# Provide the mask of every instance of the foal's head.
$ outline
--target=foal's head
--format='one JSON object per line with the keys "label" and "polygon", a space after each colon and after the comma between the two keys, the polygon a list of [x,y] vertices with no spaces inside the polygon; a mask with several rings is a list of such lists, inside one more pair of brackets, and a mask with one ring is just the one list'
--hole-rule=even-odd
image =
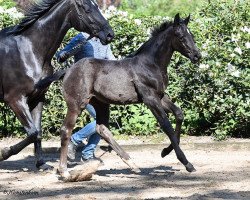
{"label": "foal's head", "polygon": [[83,31],[88,33],[92,36],[98,37],[103,45],[104,44],[110,43],[114,36],[114,33],[111,27],[108,22],[103,16],[94,0],[70,0],[74,6],[73,10],[71,12],[73,16],[71,22],[73,25],[73,27],[79,31]]}
{"label": "foal's head", "polygon": [[183,55],[190,59],[192,63],[195,63],[199,61],[201,57],[199,50],[196,45],[192,34],[187,27],[188,24],[190,19],[190,15],[185,19],[184,20],[180,19],[179,14],[177,14],[174,19],[173,27],[174,37],[172,41],[172,45],[173,49],[179,52]]}

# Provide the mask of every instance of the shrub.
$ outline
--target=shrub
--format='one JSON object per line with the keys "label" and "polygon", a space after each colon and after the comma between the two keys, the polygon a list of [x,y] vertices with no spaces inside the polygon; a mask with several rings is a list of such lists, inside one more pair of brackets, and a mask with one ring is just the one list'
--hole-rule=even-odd
{"label": "shrub", "polygon": [[[248,19],[250,18],[250,6],[248,1],[223,1],[215,0],[208,4],[204,4],[200,10],[193,15],[189,27],[195,36],[195,40],[203,55],[203,59],[199,65],[194,65],[184,57],[176,53],[173,57],[168,70],[170,82],[166,92],[184,111],[185,119],[183,125],[182,133],[192,135],[212,135],[219,140],[224,139],[229,136],[245,137],[249,137],[250,102],[249,98],[250,80],[249,52],[250,44],[250,24]],[[147,16],[147,17],[140,18],[129,15],[125,12],[113,10],[107,10],[106,14],[115,32],[116,37],[112,45],[115,56],[121,58],[135,51],[149,37],[150,29],[168,18]],[[143,135],[154,134],[160,131],[159,127],[150,111],[143,105],[125,106],[111,106],[111,120],[112,130],[117,134],[128,134]],[[52,134],[58,135],[58,131],[61,125],[66,112],[66,107],[61,94],[61,83],[60,82],[52,84],[46,95],[46,100],[43,115],[43,128],[45,135],[49,136]],[[5,107],[1,106],[0,118],[3,119],[0,124],[1,130],[8,132],[21,132],[16,128],[20,125],[15,118],[10,110]],[[0,11],[1,28],[17,22],[7,14]],[[76,128],[82,127],[86,123],[88,115],[81,115],[77,122]],[[72,37],[76,34],[76,31],[70,30],[64,40],[62,46]],[[57,68],[63,67],[53,61],[53,65]],[[170,120],[174,123],[173,116]]]}
{"label": "shrub", "polygon": [[120,8],[129,12],[136,16],[157,16],[155,15],[162,16],[175,16],[175,14],[179,12],[187,14],[192,13],[198,8],[199,8],[201,4],[205,0],[191,0],[193,1],[187,0],[153,0],[155,1],[149,0],[132,0],[134,1],[128,0],[122,0]]}
{"label": "shrub", "polygon": [[11,8],[15,6],[16,4],[17,3],[13,2],[13,0],[0,0],[0,6],[6,8]]}
{"label": "shrub", "polygon": [[[181,102],[187,102],[181,105],[188,113],[184,125],[191,134],[212,134],[218,139],[223,139],[228,136],[240,136],[249,137],[249,122],[250,112],[249,111],[250,67],[249,59],[250,25],[249,19],[250,15],[250,1],[218,1],[216,0],[204,7],[200,12],[195,15],[195,19],[191,27],[196,37],[203,55],[203,60],[199,67],[198,72],[192,64],[187,67],[182,64],[181,69],[182,73],[182,77],[191,77],[183,82],[184,90],[180,92]],[[190,119],[190,116],[196,116],[197,120]],[[189,124],[193,124],[192,130],[188,129]]]}
{"label": "shrub", "polygon": [[23,14],[17,11],[18,10],[14,7],[8,9],[4,9],[6,8],[0,6],[0,27],[1,29],[12,25],[18,23],[21,17],[23,17]]}

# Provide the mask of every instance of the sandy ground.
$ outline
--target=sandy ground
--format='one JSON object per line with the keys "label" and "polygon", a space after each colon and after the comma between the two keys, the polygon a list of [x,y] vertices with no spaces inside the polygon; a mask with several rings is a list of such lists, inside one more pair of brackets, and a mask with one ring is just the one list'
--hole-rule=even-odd
{"label": "sandy ground", "polygon": [[[190,137],[182,139],[181,146],[190,162],[194,165],[197,171],[193,173],[188,173],[182,165],[178,161],[174,153],[172,153],[163,159],[159,156],[164,144],[149,144],[137,139],[126,141],[119,141],[130,155],[135,163],[141,169],[141,173],[134,175],[115,153],[106,153],[102,158],[104,163],[90,181],[69,183],[65,183],[59,180],[55,170],[48,172],[41,172],[37,171],[34,165],[34,157],[31,152],[33,147],[30,146],[17,155],[10,158],[6,161],[0,162],[0,199],[67,199],[84,199],[88,200],[103,199],[124,199],[128,200],[153,199],[182,199],[193,200],[222,199],[239,199],[250,200],[250,140],[234,139],[222,142],[216,142],[207,137]],[[45,142],[46,160],[56,168],[58,167],[59,153],[58,154],[59,140]],[[0,141],[1,148],[16,141],[15,139],[5,139]],[[101,155],[102,151],[98,148],[97,155]]]}

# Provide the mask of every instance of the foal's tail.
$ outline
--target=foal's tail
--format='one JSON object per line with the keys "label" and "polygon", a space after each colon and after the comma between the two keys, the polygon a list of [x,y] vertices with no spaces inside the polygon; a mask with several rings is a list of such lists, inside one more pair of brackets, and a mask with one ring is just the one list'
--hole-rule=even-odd
{"label": "foal's tail", "polygon": [[35,88],[30,96],[29,101],[31,102],[37,99],[43,98],[45,93],[52,82],[59,80],[63,78],[66,72],[66,69],[62,69],[64,70],[60,70],[49,76],[43,79],[42,79],[35,84]]}
{"label": "foal's tail", "polygon": [[60,70],[49,76],[44,78],[45,79],[42,79],[38,82],[35,84],[35,88],[31,96],[32,96],[31,99],[34,98],[38,98],[44,95],[44,94],[47,90],[47,89],[50,85],[53,82],[59,80],[63,78],[65,74],[67,69],[62,69],[64,70]]}
{"label": "foal's tail", "polygon": [[59,80],[63,78],[65,74],[67,69],[64,69],[60,70],[49,76],[43,79],[42,79],[37,83],[36,83],[35,87],[37,90],[41,90],[45,89],[50,86],[51,83],[55,81]]}

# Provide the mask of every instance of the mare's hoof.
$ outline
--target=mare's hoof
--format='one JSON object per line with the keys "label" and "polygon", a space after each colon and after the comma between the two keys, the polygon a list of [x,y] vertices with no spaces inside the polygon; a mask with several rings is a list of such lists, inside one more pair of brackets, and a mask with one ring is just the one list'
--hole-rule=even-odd
{"label": "mare's hoof", "polygon": [[54,169],[54,167],[45,163],[44,163],[40,165],[38,164],[36,164],[37,169],[40,171],[49,171]]}
{"label": "mare's hoof", "polygon": [[0,150],[0,161],[6,160],[8,157],[7,155],[6,157],[7,153],[11,150],[10,149],[9,147],[6,147]]}
{"label": "mare's hoof", "polygon": [[161,157],[163,158],[167,155],[173,150],[171,149],[168,147],[169,148],[164,148],[161,153]]}
{"label": "mare's hoof", "polygon": [[191,163],[188,162],[187,166],[186,164],[185,166],[187,171],[190,172],[195,172],[196,170]]}

